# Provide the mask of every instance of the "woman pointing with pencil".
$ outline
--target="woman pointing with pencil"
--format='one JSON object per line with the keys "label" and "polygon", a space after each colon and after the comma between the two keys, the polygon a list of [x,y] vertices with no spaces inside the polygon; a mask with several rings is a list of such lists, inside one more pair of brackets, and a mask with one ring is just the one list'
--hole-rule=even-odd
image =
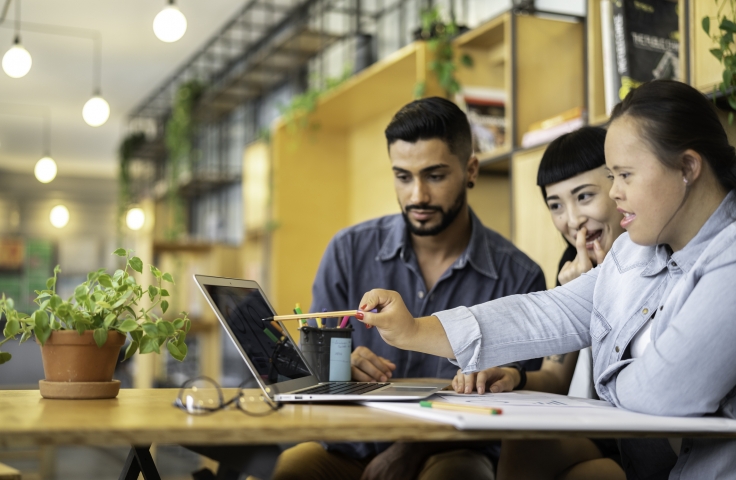
{"label": "woman pointing with pencil", "polygon": [[[736,320],[736,296],[733,289],[736,266],[736,155],[710,102],[699,91],[676,81],[653,81],[631,91],[614,110],[605,142],[606,166],[613,181],[609,194],[623,215],[621,226],[628,231],[620,236],[599,266],[567,284],[545,292],[507,297],[476,306],[458,308],[415,319],[407,311],[398,293],[375,289],[364,296],[357,319],[376,327],[386,342],[397,347],[451,358],[467,373],[523,359],[566,353],[592,345],[595,385],[598,395],[615,406],[647,414],[685,416],[736,416]],[[736,441],[693,438],[676,440],[658,439],[622,440],[620,446],[626,472],[634,479],[640,469],[669,472],[669,478],[736,478]],[[377,307],[378,313],[366,312]]]}

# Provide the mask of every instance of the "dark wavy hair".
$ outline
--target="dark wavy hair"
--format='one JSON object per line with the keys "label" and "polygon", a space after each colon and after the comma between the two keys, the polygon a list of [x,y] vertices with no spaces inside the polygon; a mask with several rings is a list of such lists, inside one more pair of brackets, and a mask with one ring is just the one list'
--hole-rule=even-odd
{"label": "dark wavy hair", "polygon": [[537,184],[541,189],[544,198],[546,199],[546,186],[561,181],[571,178],[579,174],[599,167],[605,164],[604,146],[606,134],[606,130],[600,127],[587,126],[561,136],[550,143],[544,153],[538,171]]}
{"label": "dark wavy hair", "polygon": [[698,152],[710,166],[720,183],[727,191],[736,188],[736,150],[729,143],[726,133],[713,104],[700,92],[687,84],[670,80],[655,80],[643,84],[637,88],[630,91],[623,101],[614,108],[611,117],[611,122],[627,115],[637,120],[642,130],[641,138],[649,144],[653,152],[664,165],[670,168],[680,168],[679,159],[682,153],[689,149]]}
{"label": "dark wavy hair", "polygon": [[430,97],[411,102],[400,109],[394,116],[385,131],[388,147],[398,140],[413,143],[419,140],[440,139],[446,143],[451,153],[464,163],[472,156],[472,138],[470,126],[465,113],[456,105],[448,100],[438,97]]}

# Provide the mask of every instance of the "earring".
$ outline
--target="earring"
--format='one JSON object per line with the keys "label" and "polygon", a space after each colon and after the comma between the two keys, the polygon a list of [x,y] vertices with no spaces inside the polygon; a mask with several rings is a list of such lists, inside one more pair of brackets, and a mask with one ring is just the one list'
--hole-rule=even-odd
{"label": "earring", "polygon": [[467,188],[471,189],[474,188],[474,182],[470,181],[468,181],[467,184]]}
{"label": "earring", "polygon": [[683,178],[683,181],[686,186],[688,183],[688,182],[687,178]]}

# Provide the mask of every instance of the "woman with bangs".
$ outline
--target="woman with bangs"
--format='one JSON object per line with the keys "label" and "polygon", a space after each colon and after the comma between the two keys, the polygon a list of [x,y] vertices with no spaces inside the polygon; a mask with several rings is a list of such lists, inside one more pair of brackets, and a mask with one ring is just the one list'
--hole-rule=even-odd
{"label": "woman with bangs", "polygon": [[[604,147],[606,130],[599,127],[585,127],[555,139],[545,150],[538,171],[537,181],[555,226],[565,240],[567,247],[561,259],[558,271],[558,285],[566,284],[601,263],[615,241],[624,230],[620,225],[623,216],[616,209],[616,203],[607,196],[612,184],[605,167]],[[577,438],[573,439],[534,441],[503,441],[496,479],[537,478],[544,472],[554,472],[554,477],[567,480],[591,478],[606,479],[624,479],[624,473],[618,465],[618,450],[614,440]],[[521,389],[561,394],[569,394],[597,398],[592,388],[592,368],[589,347],[579,357],[578,352],[546,356],[539,371],[526,372],[519,363],[466,374],[459,370],[452,384],[457,393],[486,392],[495,393]],[[570,390],[576,365],[580,365],[577,374],[579,379],[576,393]]]}

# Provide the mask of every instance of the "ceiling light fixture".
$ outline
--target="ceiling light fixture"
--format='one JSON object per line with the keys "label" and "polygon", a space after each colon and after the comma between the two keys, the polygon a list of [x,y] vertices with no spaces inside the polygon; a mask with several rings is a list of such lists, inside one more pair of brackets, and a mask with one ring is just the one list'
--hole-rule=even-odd
{"label": "ceiling light fixture", "polygon": [[68,209],[63,205],[58,205],[53,207],[50,213],[50,221],[53,226],[59,229],[65,227],[68,223],[70,218],[70,214]]}
{"label": "ceiling light fixture", "polygon": [[34,174],[37,180],[42,183],[50,183],[56,177],[57,171],[57,167],[56,162],[50,156],[45,156],[36,163],[34,170]]}
{"label": "ceiling light fixture", "polygon": [[145,222],[145,214],[143,210],[139,207],[134,207],[129,209],[126,215],[126,224],[131,230],[138,231],[144,226]]}
{"label": "ceiling light fixture", "polygon": [[83,105],[82,114],[84,120],[89,126],[98,127],[106,123],[110,115],[110,107],[107,101],[101,95],[101,37],[98,31],[93,37],[94,45],[93,70],[93,85],[94,95]]}
{"label": "ceiling light fixture", "polygon": [[153,20],[153,29],[157,38],[164,42],[169,43],[176,42],[185,34],[187,27],[187,22],[186,18],[176,6],[174,0],[169,0],[169,4],[160,11]]}
{"label": "ceiling light fixture", "polygon": [[15,37],[14,44],[4,55],[2,61],[2,67],[4,72],[11,78],[20,78],[24,76],[30,71],[32,64],[32,59],[30,54],[22,45],[20,41],[20,0],[16,0],[15,31]]}

